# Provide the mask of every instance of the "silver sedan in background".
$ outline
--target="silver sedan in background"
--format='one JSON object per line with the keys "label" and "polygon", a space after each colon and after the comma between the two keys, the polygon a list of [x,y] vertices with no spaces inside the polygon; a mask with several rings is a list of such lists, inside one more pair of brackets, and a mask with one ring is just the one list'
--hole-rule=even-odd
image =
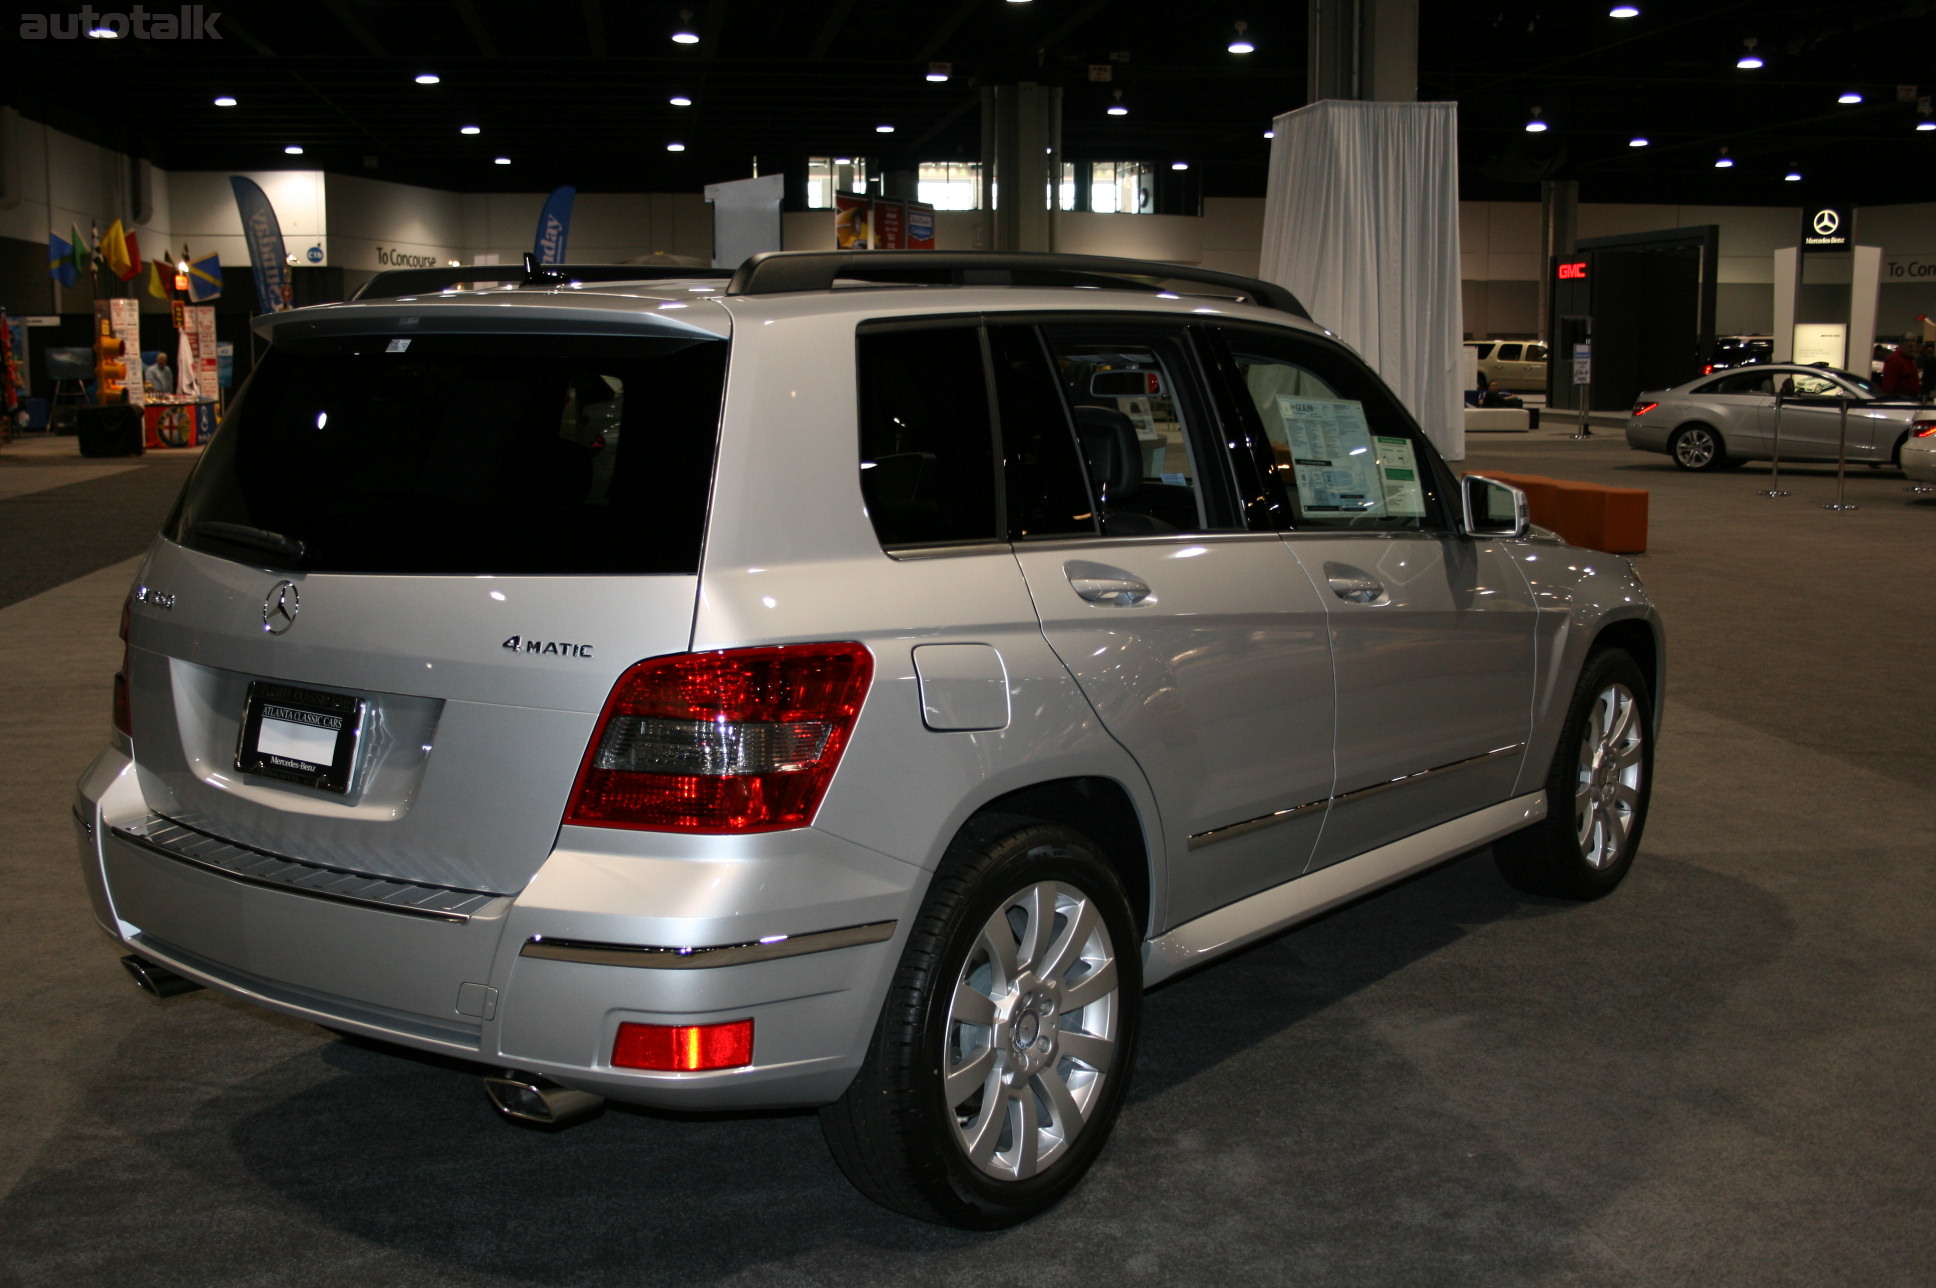
{"label": "silver sedan in background", "polygon": [[1713,470],[1775,455],[1779,427],[1779,453],[1784,460],[1836,460],[1844,431],[1842,407],[1847,401],[1846,442],[1848,460],[1877,464],[1898,464],[1903,441],[1918,429],[1936,425],[1936,409],[1889,397],[1869,379],[1842,370],[1789,364],[1757,364],[1695,379],[1670,389],[1640,393],[1625,433],[1633,450],[1667,453],[1682,470]]}

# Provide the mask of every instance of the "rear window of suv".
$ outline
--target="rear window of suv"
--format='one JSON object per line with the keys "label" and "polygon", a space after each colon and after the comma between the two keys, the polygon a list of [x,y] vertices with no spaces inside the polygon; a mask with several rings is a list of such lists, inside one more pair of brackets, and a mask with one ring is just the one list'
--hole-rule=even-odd
{"label": "rear window of suv", "polygon": [[265,357],[205,452],[165,535],[207,553],[309,572],[426,574],[696,573],[725,375],[726,341],[559,334],[422,334],[313,338],[276,345]]}

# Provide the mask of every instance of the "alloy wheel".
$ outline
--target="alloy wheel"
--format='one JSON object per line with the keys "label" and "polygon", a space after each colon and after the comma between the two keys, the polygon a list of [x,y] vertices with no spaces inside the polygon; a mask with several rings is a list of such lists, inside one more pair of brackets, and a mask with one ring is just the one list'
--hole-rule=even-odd
{"label": "alloy wheel", "polygon": [[1618,860],[1637,821],[1644,767],[1643,748],[1645,733],[1640,708],[1632,691],[1623,684],[1613,682],[1596,696],[1582,735],[1575,806],[1575,821],[1581,854],[1591,868],[1605,868]]}
{"label": "alloy wheel", "polygon": [[1023,888],[1004,900],[979,931],[957,978],[947,1014],[943,1063],[944,1095],[961,1147],[978,1170],[999,1180],[1022,1180],[1040,1173],[1068,1149],[1096,1107],[1115,1056],[1121,1008],[1116,960],[1108,928],[1092,900],[1079,889],[1060,882],[1040,882]]}

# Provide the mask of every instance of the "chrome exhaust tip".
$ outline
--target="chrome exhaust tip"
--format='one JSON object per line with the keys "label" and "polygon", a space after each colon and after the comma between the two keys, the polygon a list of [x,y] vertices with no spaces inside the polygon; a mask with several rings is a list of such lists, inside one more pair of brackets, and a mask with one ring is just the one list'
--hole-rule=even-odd
{"label": "chrome exhaust tip", "polygon": [[495,1108],[507,1119],[524,1124],[560,1128],[577,1124],[601,1113],[606,1099],[596,1094],[563,1087],[538,1076],[507,1069],[501,1074],[484,1076],[485,1089]]}
{"label": "chrome exhaust tip", "polygon": [[166,998],[200,990],[202,985],[134,955],[121,957],[120,962],[140,988],[157,998]]}

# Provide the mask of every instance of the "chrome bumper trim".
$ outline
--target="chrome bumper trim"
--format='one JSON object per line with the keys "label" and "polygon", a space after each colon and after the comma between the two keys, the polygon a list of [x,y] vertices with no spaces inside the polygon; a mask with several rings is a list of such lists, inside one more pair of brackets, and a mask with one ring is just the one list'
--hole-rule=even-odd
{"label": "chrome bumper trim", "polygon": [[1267,828],[1328,807],[1356,802],[1398,786],[1523,752],[1526,744],[1522,742],[1323,799],[1192,835],[1188,841],[1188,848],[1192,850]]}
{"label": "chrome bumper trim", "polygon": [[228,878],[288,893],[461,924],[501,895],[381,877],[284,856],[223,840],[157,814],[131,823],[112,825],[113,837],[154,854]]}
{"label": "chrome bumper trim", "polygon": [[898,922],[889,920],[868,924],[791,936],[777,936],[749,943],[683,948],[623,945],[532,936],[521,947],[519,956],[576,963],[652,969],[696,969],[721,967],[773,960],[886,941],[892,937]]}

